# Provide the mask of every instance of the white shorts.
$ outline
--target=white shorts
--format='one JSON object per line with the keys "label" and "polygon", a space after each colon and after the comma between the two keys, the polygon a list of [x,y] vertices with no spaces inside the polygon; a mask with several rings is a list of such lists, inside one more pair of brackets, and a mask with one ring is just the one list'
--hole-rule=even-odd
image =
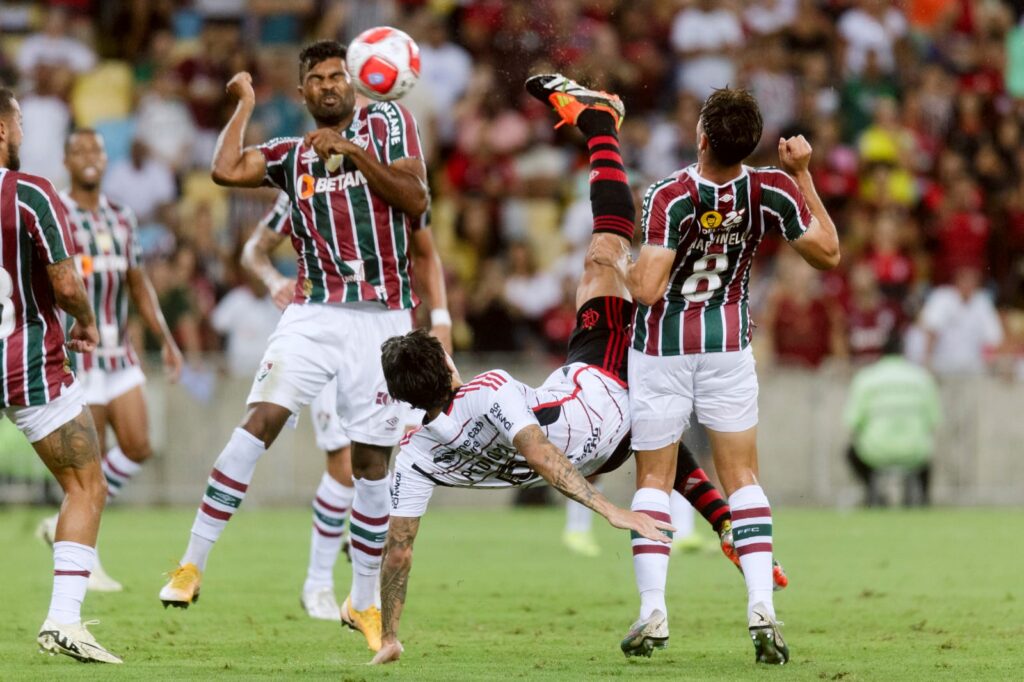
{"label": "white shorts", "polygon": [[333,378],[313,400],[310,407],[317,447],[326,452],[334,452],[350,445],[351,441],[343,429],[341,419],[337,411],[337,380]]}
{"label": "white shorts", "polygon": [[427,477],[413,468],[414,458],[400,452],[395,459],[390,488],[391,498],[390,515],[411,518],[419,518],[425,514],[436,485]]}
{"label": "white shorts", "polygon": [[696,412],[697,420],[709,429],[725,432],[741,432],[756,426],[758,419],[758,384],[752,350],[749,346],[742,351],[666,356],[652,356],[630,348],[628,369],[632,428],[632,445],[635,450],[653,450],[675,443],[681,438],[692,412]]}
{"label": "white shorts", "polygon": [[125,368],[113,371],[96,368],[78,373],[78,379],[83,388],[86,404],[93,405],[106,405],[135,388],[145,384],[146,378],[139,366],[130,366]]}
{"label": "white shorts", "polygon": [[411,313],[405,310],[391,311],[376,303],[334,305],[320,304],[289,305],[270,338],[246,403],[271,402],[297,413],[320,393],[332,378],[337,377],[336,407],[345,433],[353,441],[385,447],[395,446],[401,438],[409,405],[390,400],[381,366],[381,344],[393,336],[404,334],[411,330]]}
{"label": "white shorts", "polygon": [[31,444],[41,440],[80,415],[86,403],[83,390],[79,382],[75,382],[63,388],[61,396],[47,404],[38,406],[11,406],[0,408],[0,413],[12,421]]}

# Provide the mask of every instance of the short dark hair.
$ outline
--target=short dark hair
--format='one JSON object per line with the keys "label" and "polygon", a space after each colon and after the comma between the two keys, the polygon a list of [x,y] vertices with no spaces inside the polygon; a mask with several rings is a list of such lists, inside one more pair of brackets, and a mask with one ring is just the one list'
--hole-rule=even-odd
{"label": "short dark hair", "polygon": [[95,128],[75,128],[66,136],[64,144],[64,151],[67,152],[71,141],[76,135],[91,135],[99,137],[101,135]]}
{"label": "short dark hair", "polygon": [[416,408],[428,410],[446,405],[452,396],[452,375],[448,365],[445,351],[440,341],[423,329],[417,329],[402,336],[393,337],[382,343],[382,366],[388,390],[392,398],[406,402]]}
{"label": "short dark hair", "polygon": [[14,92],[10,88],[4,87],[0,87],[0,116],[9,116],[14,110],[14,102],[16,99]]}
{"label": "short dark hair", "polygon": [[703,132],[708,137],[711,152],[715,160],[724,166],[732,166],[740,163],[753,153],[760,141],[763,129],[763,119],[756,100],[749,92],[739,89],[724,88],[715,90],[706,100],[701,110],[700,117]]}
{"label": "short dark hair", "polygon": [[319,40],[304,47],[299,56],[299,70],[300,84],[308,71],[320,63],[329,59],[336,58],[345,59],[347,54],[346,46],[335,40]]}

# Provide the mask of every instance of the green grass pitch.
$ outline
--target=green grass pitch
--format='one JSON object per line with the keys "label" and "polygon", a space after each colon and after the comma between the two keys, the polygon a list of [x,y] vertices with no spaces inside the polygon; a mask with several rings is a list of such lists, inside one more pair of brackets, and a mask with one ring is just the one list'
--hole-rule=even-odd
{"label": "green grass pitch", "polygon": [[[366,668],[370,655],[361,637],[336,625],[307,619],[297,604],[308,551],[309,514],[301,510],[242,510],[213,554],[199,603],[187,611],[164,610],[156,599],[163,573],[181,553],[194,512],[187,510],[137,510],[114,507],[105,517],[102,550],[105,567],[127,587],[121,595],[90,594],[84,616],[103,621],[93,629],[101,642],[126,658],[124,667],[90,666],[38,654],[33,640],[49,603],[50,553],[31,536],[42,510],[0,511],[4,619],[0,623],[0,680],[291,678],[347,680],[593,679],[597,678],[763,680],[1024,679],[1024,510],[947,510],[840,514],[832,511],[782,510],[776,514],[776,550],[793,583],[775,599],[794,658],[786,668],[756,668],[745,628],[745,594],[740,574],[717,553],[674,556],[669,575],[670,648],[649,659],[624,659],[617,644],[635,616],[636,603],[627,538],[598,520],[597,528],[604,553],[598,560],[570,556],[560,546],[562,511],[434,511],[425,517],[418,542],[402,634],[407,653],[396,666]],[[337,572],[340,598],[348,584],[348,565],[341,558]]]}

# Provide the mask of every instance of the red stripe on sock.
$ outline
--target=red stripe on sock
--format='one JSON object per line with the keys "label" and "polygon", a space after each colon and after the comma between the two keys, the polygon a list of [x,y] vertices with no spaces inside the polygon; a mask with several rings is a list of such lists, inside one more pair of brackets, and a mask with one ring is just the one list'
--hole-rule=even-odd
{"label": "red stripe on sock", "polygon": [[328,510],[340,514],[344,514],[347,510],[347,508],[334,506],[327,503],[319,496],[316,496],[315,499],[316,503]]}
{"label": "red stripe on sock", "polygon": [[232,513],[221,511],[203,502],[200,507],[201,511],[211,517],[219,520],[226,521],[230,520]]}
{"label": "red stripe on sock", "polygon": [[732,510],[732,517],[733,521],[741,520],[750,518],[767,517],[771,517],[771,511],[769,507],[757,507],[737,510],[735,509]]}
{"label": "red stripe on sock", "polygon": [[607,232],[619,235],[631,241],[634,231],[634,227],[631,222],[618,216],[599,216],[594,219],[593,232]]}
{"label": "red stripe on sock", "polygon": [[645,514],[657,520],[663,521],[671,524],[671,518],[670,514],[662,512],[649,510],[637,509],[639,510],[633,510],[639,513]]}
{"label": "red stripe on sock", "polygon": [[248,486],[227,476],[215,468],[211,472],[211,478],[218,482],[239,492],[246,493]]}
{"label": "red stripe on sock", "polygon": [[589,149],[599,145],[613,145],[617,147],[619,143],[616,137],[608,135],[601,135],[590,138],[587,142]]}
{"label": "red stripe on sock", "polygon": [[54,576],[75,576],[89,578],[92,572],[83,570],[78,571],[64,570],[54,570]]}
{"label": "red stripe on sock", "polygon": [[381,517],[368,517],[362,514],[353,508],[351,512],[352,518],[359,521],[364,524],[376,526],[386,524],[389,520],[389,514]]}
{"label": "red stripe on sock", "polygon": [[632,547],[632,551],[633,555],[646,554],[657,554],[670,555],[670,549],[669,545],[660,544],[656,545],[637,545]]}
{"label": "red stripe on sock", "polygon": [[375,548],[365,545],[354,538],[350,539],[350,545],[352,549],[355,549],[365,553],[371,556],[381,556],[383,548]]}
{"label": "red stripe on sock", "polygon": [[772,543],[767,542],[765,543],[754,543],[743,546],[737,546],[736,549],[738,555],[742,557],[748,554],[762,552],[772,553]]}
{"label": "red stripe on sock", "polygon": [[590,183],[601,181],[608,181],[628,183],[628,177],[624,171],[617,169],[604,167],[600,167],[591,170],[590,177]]}
{"label": "red stripe on sock", "polygon": [[315,523],[314,522],[313,527],[316,532],[322,536],[330,538],[337,538],[344,534],[344,530],[336,532],[329,532],[324,530]]}
{"label": "red stripe on sock", "polygon": [[730,511],[729,506],[724,506],[712,512],[708,518],[708,522],[713,525],[724,515]]}
{"label": "red stripe on sock", "polygon": [[624,165],[620,152],[608,150],[598,150],[590,153],[590,161],[593,162],[599,160],[606,160],[616,162],[621,165]]}
{"label": "red stripe on sock", "polygon": [[107,456],[104,456],[103,461],[111,471],[121,477],[126,479],[131,478],[131,476],[115,467]]}
{"label": "red stripe on sock", "polygon": [[698,498],[694,506],[699,510],[716,500],[721,499],[721,496],[717,489],[710,489]]}

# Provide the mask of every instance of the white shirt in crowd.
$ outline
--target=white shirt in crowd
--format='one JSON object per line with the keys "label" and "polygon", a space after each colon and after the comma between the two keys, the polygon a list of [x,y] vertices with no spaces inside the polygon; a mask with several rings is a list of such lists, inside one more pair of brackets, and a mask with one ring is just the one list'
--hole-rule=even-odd
{"label": "white shirt in crowd", "polygon": [[231,290],[218,304],[212,312],[211,323],[216,332],[227,337],[227,344],[225,353],[230,376],[245,378],[253,375],[259,366],[270,336],[278,324],[281,314],[268,295],[258,299],[248,286],[238,286]]}
{"label": "white shirt in crowd", "polygon": [[[451,42],[446,42],[437,47],[424,43],[420,44],[421,67],[419,88],[430,93],[438,112],[451,112],[456,104],[467,88],[472,74],[472,61],[467,51],[461,47]],[[441,140],[445,142],[453,141],[455,135],[454,118],[448,115],[442,115],[437,118]]]}
{"label": "white shirt in crowd", "polygon": [[735,60],[726,54],[729,50],[743,45],[743,32],[740,20],[731,10],[718,9],[707,11],[692,7],[681,11],[674,20],[671,33],[671,46],[679,52],[708,51],[712,53],[681,60],[678,87],[702,100],[712,93],[713,89],[737,84]]}
{"label": "white shirt in crowd", "polygon": [[76,39],[65,36],[53,36],[40,33],[29,37],[22,43],[17,56],[17,65],[21,74],[30,75],[38,65],[57,66],[66,66],[76,73],[90,71],[96,63],[96,56],[92,49]]}
{"label": "white shirt in crowd", "polygon": [[111,166],[104,181],[104,190],[110,198],[131,208],[142,225],[151,221],[157,208],[176,199],[176,187],[173,173],[167,165],[156,159],[150,158],[145,161],[140,168],[135,168],[130,159],[121,160]]}
{"label": "white shirt in crowd", "polygon": [[23,119],[24,137],[20,148],[21,168],[24,172],[35,174],[47,178],[60,190],[68,186],[68,173],[63,164],[63,131],[69,130],[71,122],[71,114],[66,104],[59,97],[28,95],[20,100]]}
{"label": "white shirt in crowd", "polygon": [[986,292],[978,291],[966,301],[954,286],[940,286],[933,290],[926,300],[919,323],[923,329],[936,336],[930,360],[932,367],[937,374],[979,375],[986,369],[985,350],[997,346],[1004,338],[999,316],[990,296]]}
{"label": "white shirt in crowd", "polygon": [[891,73],[895,68],[894,44],[906,34],[908,28],[907,21],[902,12],[894,8],[888,9],[881,20],[862,10],[854,8],[844,13],[838,23],[838,31],[841,38],[846,42],[845,65],[848,72],[854,74],[862,73],[867,63],[869,52],[875,54],[879,68],[885,73]]}

